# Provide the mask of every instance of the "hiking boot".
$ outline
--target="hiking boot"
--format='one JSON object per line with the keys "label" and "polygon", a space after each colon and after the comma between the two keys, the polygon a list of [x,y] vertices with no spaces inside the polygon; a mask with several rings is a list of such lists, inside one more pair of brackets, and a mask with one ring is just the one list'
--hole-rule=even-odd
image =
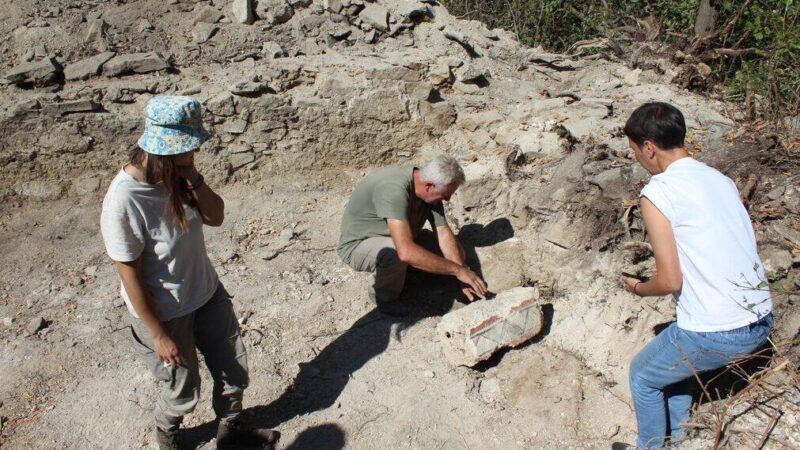
{"label": "hiking boot", "polygon": [[636,447],[625,443],[618,442],[614,442],[611,446],[612,450],[632,450]]}
{"label": "hiking boot", "polygon": [[378,311],[385,315],[392,317],[404,317],[409,315],[411,311],[409,307],[403,304],[398,301],[393,301],[389,302],[378,302],[377,307]]}
{"label": "hiking boot", "polygon": [[217,449],[221,450],[226,449],[237,449],[250,446],[266,449],[274,449],[280,437],[279,431],[263,428],[254,428],[243,425],[240,420],[219,421],[216,441]]}
{"label": "hiking boot", "polygon": [[179,434],[178,430],[166,431],[161,430],[160,428],[156,427],[156,440],[158,444],[159,450],[180,450]]}

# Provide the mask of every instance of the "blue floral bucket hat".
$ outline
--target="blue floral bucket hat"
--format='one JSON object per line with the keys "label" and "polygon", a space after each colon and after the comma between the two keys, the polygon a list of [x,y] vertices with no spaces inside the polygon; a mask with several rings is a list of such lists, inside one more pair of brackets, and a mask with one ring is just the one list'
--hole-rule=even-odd
{"label": "blue floral bucket hat", "polygon": [[208,139],[209,135],[202,125],[200,103],[192,97],[180,96],[155,96],[150,99],[145,109],[145,125],[143,133],[138,142],[139,147],[149,153],[157,155],[176,155],[189,152],[199,148],[204,141]]}

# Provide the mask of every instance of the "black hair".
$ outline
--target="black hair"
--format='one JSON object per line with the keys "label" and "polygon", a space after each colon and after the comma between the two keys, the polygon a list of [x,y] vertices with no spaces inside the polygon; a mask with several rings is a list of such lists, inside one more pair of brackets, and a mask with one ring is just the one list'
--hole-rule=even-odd
{"label": "black hair", "polygon": [[686,133],[686,129],[684,117],[680,110],[670,104],[662,102],[650,102],[638,107],[631,115],[627,121],[623,130],[626,136],[639,146],[643,145],[647,139],[663,150],[668,150],[683,147]]}

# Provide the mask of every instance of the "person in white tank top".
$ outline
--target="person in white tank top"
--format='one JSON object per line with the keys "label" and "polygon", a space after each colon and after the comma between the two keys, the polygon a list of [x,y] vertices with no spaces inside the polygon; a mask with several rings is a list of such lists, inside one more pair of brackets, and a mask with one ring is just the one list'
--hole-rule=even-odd
{"label": "person in white tank top", "polygon": [[[681,424],[687,421],[692,398],[693,373],[716,369],[753,352],[765,344],[772,327],[772,306],[763,265],[757,253],[754,230],[734,183],[718,171],[690,157],[683,145],[686,132],[684,117],[678,109],[666,103],[653,102],[640,106],[632,114],[623,128],[636,159],[653,177],[640,193],[640,207],[655,259],[656,273],[649,281],[623,276],[621,280],[628,291],[637,296],[664,296],[672,294],[675,298],[677,319],[636,355],[630,368],[630,384],[638,425],[637,449],[662,448],[667,439],[675,443],[682,435]],[[628,448],[616,443],[613,448]]]}

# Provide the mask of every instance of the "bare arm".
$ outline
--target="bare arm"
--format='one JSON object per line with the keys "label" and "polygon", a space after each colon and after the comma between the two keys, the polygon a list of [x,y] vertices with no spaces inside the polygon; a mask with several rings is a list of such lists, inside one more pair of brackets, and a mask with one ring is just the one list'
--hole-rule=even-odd
{"label": "bare arm", "polygon": [[432,253],[415,243],[410,227],[407,222],[395,219],[387,219],[390,234],[397,250],[399,259],[403,262],[424,271],[439,274],[454,276],[467,285],[476,293],[484,299],[487,292],[485,284],[481,278],[469,269],[462,265]]}
{"label": "bare arm", "polygon": [[682,278],[676,243],[670,222],[667,219],[649,199],[643,196],[640,202],[646,229],[649,235],[656,262],[656,275],[645,283],[630,277],[622,277],[628,290],[640,296],[660,296],[674,293],[680,290],[682,283]]}
{"label": "bare arm", "polygon": [[465,262],[465,256],[461,247],[452,231],[448,225],[444,225],[436,228],[437,239],[444,258],[457,264],[463,266]]}
{"label": "bare arm", "polygon": [[174,366],[183,364],[177,347],[158,317],[152,299],[141,278],[141,257],[131,262],[113,261],[134,309],[153,339],[156,353],[162,361]]}

